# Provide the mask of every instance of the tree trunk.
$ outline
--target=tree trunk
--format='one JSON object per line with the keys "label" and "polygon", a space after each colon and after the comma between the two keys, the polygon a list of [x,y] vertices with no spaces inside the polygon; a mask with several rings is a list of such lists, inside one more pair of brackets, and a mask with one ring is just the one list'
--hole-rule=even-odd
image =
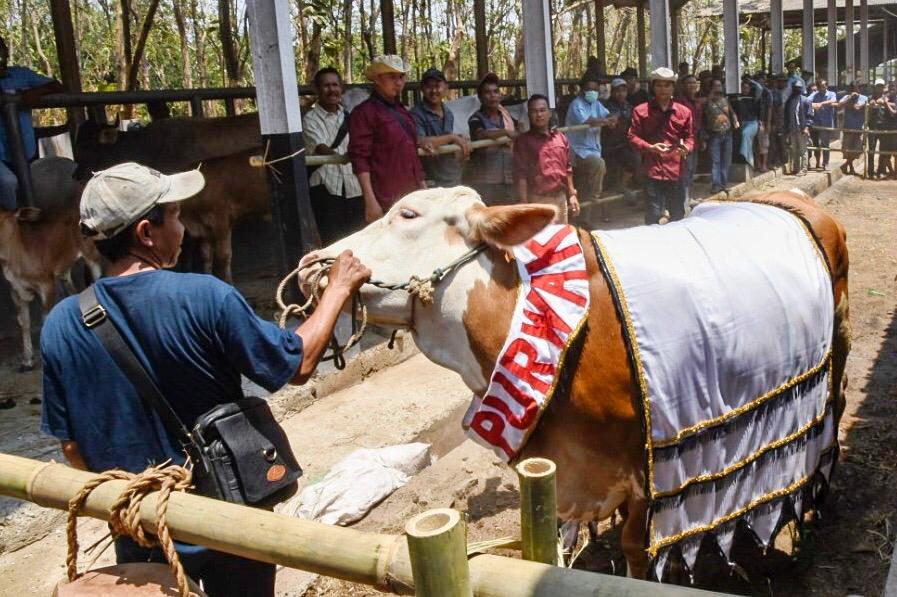
{"label": "tree trunk", "polygon": [[703,51],[708,39],[713,24],[712,21],[708,21],[705,25],[703,33],[701,34],[692,59],[692,68],[694,72],[697,72],[699,64]]}
{"label": "tree trunk", "polygon": [[44,73],[49,77],[54,77],[52,65],[43,49],[41,41],[41,35],[39,30],[37,21],[32,19],[32,27],[34,36],[35,48],[37,53],[44,65]]}
{"label": "tree trunk", "polygon": [[[461,49],[464,35],[465,27],[460,15],[460,11],[454,10],[453,6],[453,11],[456,18],[454,33],[446,60],[443,69],[445,75],[448,80],[457,80],[459,77],[459,65]],[[449,5],[453,5],[455,0],[448,0]]]}
{"label": "tree trunk", "polygon": [[208,72],[206,62],[205,43],[206,35],[206,31],[202,24],[205,20],[205,15],[203,9],[198,4],[197,0],[191,0],[191,14],[194,43],[194,50],[198,69],[199,87],[208,87]]}
{"label": "tree trunk", "polygon": [[116,78],[121,89],[127,89],[128,75],[131,69],[131,62],[132,58],[131,43],[130,21],[131,15],[130,0],[119,0],[116,4],[116,35],[115,58],[117,70]]}
{"label": "tree trunk", "polygon": [[234,86],[238,85],[241,77],[239,60],[237,50],[234,41],[230,2],[227,0],[219,0],[218,5],[219,27],[219,34],[222,47],[222,54],[227,82],[227,86]]}
{"label": "tree trunk", "polygon": [[147,40],[149,34],[159,5],[159,0],[150,0],[146,15],[145,14],[137,42],[135,47],[128,74],[126,91],[136,89],[140,63],[141,63]]}
{"label": "tree trunk", "polygon": [[612,49],[610,55],[613,61],[613,67],[609,70],[615,74],[621,71],[620,59],[622,55],[623,43],[631,21],[631,11],[625,11],[620,14],[617,22],[617,26],[612,39],[611,47]]}
{"label": "tree trunk", "polygon": [[193,88],[193,74],[192,63],[190,57],[185,19],[180,4],[182,0],[172,0],[173,15],[175,20],[178,32],[181,56],[184,69],[184,78],[182,83],[185,88]]}
{"label": "tree trunk", "polygon": [[21,62],[24,66],[31,67],[32,65],[29,37],[29,8],[26,0],[21,0],[21,24],[20,22],[21,30],[21,39],[20,44],[22,57]]}
{"label": "tree trunk", "polygon": [[312,34],[306,51],[305,76],[305,81],[311,81],[320,64],[320,57],[322,45],[322,25],[320,21],[315,20],[312,25]]}
{"label": "tree trunk", "polygon": [[352,25],[353,7],[352,0],[344,0],[343,7],[343,51],[342,55],[343,63],[343,79],[350,84],[353,80],[352,65],[352,33],[351,29]]}

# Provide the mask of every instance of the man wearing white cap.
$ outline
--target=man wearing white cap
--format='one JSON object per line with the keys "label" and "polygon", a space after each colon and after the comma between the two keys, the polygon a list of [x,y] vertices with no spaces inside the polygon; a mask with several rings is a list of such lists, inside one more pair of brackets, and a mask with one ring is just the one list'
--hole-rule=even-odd
{"label": "man wearing white cap", "polygon": [[355,173],[361,185],[365,208],[365,220],[370,223],[381,217],[395,202],[408,193],[425,187],[425,175],[417,152],[418,146],[428,143],[418,139],[416,124],[411,114],[401,102],[401,95],[410,66],[400,57],[395,55],[376,56],[365,70],[365,75],[374,84],[371,96],[352,111],[350,117],[348,155]]}
{"label": "man wearing white cap", "polygon": [[[181,420],[191,427],[198,417],[216,406],[242,399],[241,375],[272,392],[288,383],[301,384],[311,376],[328,342],[337,317],[344,304],[371,273],[348,252],[341,255],[330,272],[330,283],[315,314],[293,333],[257,317],[237,290],[212,276],[164,271],[176,263],[185,229],[179,220],[179,204],[201,191],[205,181],[198,170],[168,176],[133,162],[100,171],[86,184],[81,201],[81,228],[96,241],[97,248],[109,262],[106,276],[95,283],[96,297],[104,312]],[[177,441],[148,406],[82,316],[77,295],[63,300],[50,312],[42,330],[43,404],[42,431],[61,440],[63,453],[72,466],[95,472],[117,469],[136,472],[168,460],[183,465],[185,456]],[[274,566],[208,550],[195,545],[176,545],[187,574],[203,583],[207,595],[274,595]],[[141,548],[127,537],[115,541],[117,562],[164,561],[161,551]]]}
{"label": "man wearing white cap", "polygon": [[628,134],[629,142],[642,156],[642,165],[645,177],[645,189],[648,200],[645,219],[646,224],[659,223],[665,208],[669,211],[671,221],[682,219],[684,215],[685,191],[683,179],[686,158],[694,149],[694,131],[691,111],[685,105],[673,101],[673,94],[677,80],[675,72],[662,66],[651,73],[650,82],[654,98],[633,108],[631,127]]}

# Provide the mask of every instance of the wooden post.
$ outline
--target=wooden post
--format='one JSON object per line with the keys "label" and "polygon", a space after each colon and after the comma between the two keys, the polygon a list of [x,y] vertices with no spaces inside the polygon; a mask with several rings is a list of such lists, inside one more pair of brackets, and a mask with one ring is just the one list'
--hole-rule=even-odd
{"label": "wooden post", "polygon": [[267,161],[280,160],[268,168],[268,178],[271,191],[272,213],[278,242],[278,267],[282,275],[294,268],[302,255],[321,245],[310,202],[299,106],[289,0],[248,0],[247,7],[254,72],[256,83],[256,95],[263,143]]}
{"label": "wooden post", "polygon": [[644,0],[641,0],[637,7],[637,34],[639,79],[646,79],[648,75],[647,68],[646,45],[646,32],[645,13]]}
{"label": "wooden post", "polygon": [[870,61],[869,60],[869,33],[868,4],[867,0],[860,0],[860,71],[863,83],[869,83],[873,82],[869,76]]}
{"label": "wooden post", "polygon": [[[69,0],[51,0],[50,5],[56,47],[60,72],[60,80],[67,93],[80,93],[82,89],[81,80]],[[73,133],[78,124],[84,120],[84,108],[73,108],[67,108],[69,123],[72,127],[71,132]]]}
{"label": "wooden post", "polygon": [[396,54],[397,50],[394,19],[394,9],[393,0],[380,0],[381,18],[383,41],[384,54]]}
{"label": "wooden post", "polygon": [[[821,74],[816,73],[815,60],[815,36],[814,9],[813,0],[803,0],[802,29],[802,66],[804,70],[812,72],[818,76]],[[837,83],[831,82],[832,86]]]}
{"label": "wooden post", "polygon": [[527,92],[528,96],[538,92],[549,98],[550,108],[555,109],[556,102],[553,44],[551,26],[550,3],[546,0],[522,0],[524,52]]}
{"label": "wooden post", "polygon": [[521,507],[521,532],[523,559],[557,565],[558,544],[556,480],[556,466],[551,460],[540,458],[530,458],[519,463],[516,468],[520,484]]}
{"label": "wooden post", "polygon": [[424,512],[409,520],[405,526],[416,597],[468,597],[472,595],[466,547],[466,525],[460,513],[453,509],[441,508]]}
{"label": "wooden post", "polygon": [[597,45],[597,57],[600,70],[605,74],[607,69],[606,50],[605,15],[605,0],[594,0],[595,14],[595,25]]}
{"label": "wooden post", "polygon": [[475,38],[477,69],[477,77],[481,78],[489,71],[488,62],[488,52],[486,30],[486,15],[485,0],[474,0],[473,5],[475,28]]}
{"label": "wooden post", "polygon": [[[740,76],[739,37],[738,33],[739,19],[738,0],[723,0],[723,7],[725,62],[725,69],[726,75],[725,79],[726,93],[731,94],[740,93]],[[772,67],[775,72],[776,68],[774,61]],[[775,39],[775,31],[772,35]],[[774,2],[782,0],[771,0]]]}
{"label": "wooden post", "polygon": [[838,85],[842,84],[839,74],[838,61],[837,20],[837,11],[836,0],[827,0],[827,38],[828,43],[827,52],[827,61],[828,83],[831,85]]}
{"label": "wooden post", "polygon": [[846,31],[845,50],[845,68],[847,80],[844,82],[856,81],[856,52],[854,28],[854,13],[853,0],[845,0],[845,27]]}
{"label": "wooden post", "polygon": [[679,42],[680,12],[681,9],[677,9],[671,6],[670,9],[670,61],[673,69],[678,73],[678,66],[680,62]]}
{"label": "wooden post", "polygon": [[[771,65],[772,70],[777,73],[784,71],[784,34],[783,11],[782,0],[770,0],[770,9],[771,45],[772,50]],[[740,88],[740,81],[736,81],[736,85]],[[729,93],[738,93],[737,88],[734,92],[729,90]]]}
{"label": "wooden post", "polygon": [[660,67],[675,68],[671,61],[670,38],[670,12],[668,0],[649,0],[650,14],[651,58],[651,68],[655,69]]}

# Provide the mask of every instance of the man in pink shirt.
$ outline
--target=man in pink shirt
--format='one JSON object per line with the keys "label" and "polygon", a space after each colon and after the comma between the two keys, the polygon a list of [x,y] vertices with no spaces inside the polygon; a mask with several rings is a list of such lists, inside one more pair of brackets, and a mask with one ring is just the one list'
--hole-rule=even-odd
{"label": "man in pink shirt", "polygon": [[392,55],[375,57],[364,73],[373,84],[371,96],[352,111],[350,116],[348,154],[354,171],[360,183],[364,202],[365,220],[369,223],[379,219],[401,197],[417,189],[425,188],[425,176],[417,151],[419,144],[414,120],[410,113],[400,101],[409,67],[401,57]]}

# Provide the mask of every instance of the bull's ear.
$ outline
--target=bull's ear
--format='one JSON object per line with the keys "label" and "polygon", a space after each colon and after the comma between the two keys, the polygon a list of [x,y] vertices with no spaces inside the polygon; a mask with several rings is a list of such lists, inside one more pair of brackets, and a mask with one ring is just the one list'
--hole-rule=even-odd
{"label": "bull's ear", "polygon": [[27,222],[35,222],[39,220],[41,215],[41,209],[34,207],[24,207],[16,210],[16,219],[20,221]]}
{"label": "bull's ear", "polygon": [[466,215],[469,225],[469,233],[472,240],[503,248],[511,247],[527,241],[555,219],[557,213],[554,207],[542,204],[528,204],[524,205],[495,206],[487,207],[477,205],[469,209]]}

